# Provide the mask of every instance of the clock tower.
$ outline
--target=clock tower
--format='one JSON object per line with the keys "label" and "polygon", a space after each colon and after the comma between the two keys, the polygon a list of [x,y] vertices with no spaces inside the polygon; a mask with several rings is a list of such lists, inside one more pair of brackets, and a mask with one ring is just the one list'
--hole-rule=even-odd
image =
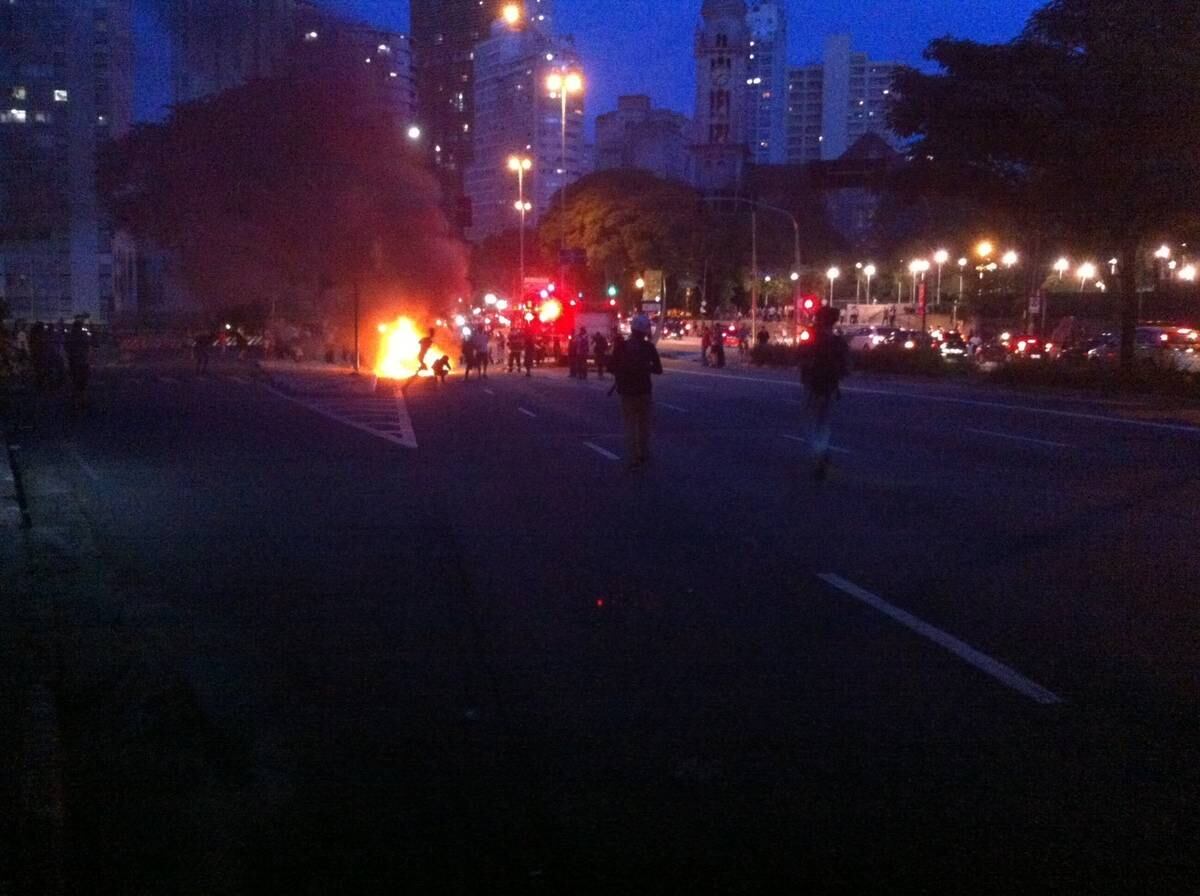
{"label": "clock tower", "polygon": [[701,23],[697,31],[695,49],[697,64],[697,94],[691,162],[693,184],[703,192],[714,192],[735,188],[739,185],[748,157],[746,141],[746,89],[750,36],[745,0],[704,0]]}

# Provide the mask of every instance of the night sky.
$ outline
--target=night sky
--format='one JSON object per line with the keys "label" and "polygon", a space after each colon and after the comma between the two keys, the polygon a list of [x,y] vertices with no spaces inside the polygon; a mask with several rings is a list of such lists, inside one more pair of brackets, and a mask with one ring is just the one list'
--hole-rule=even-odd
{"label": "night sky", "polygon": [[[692,40],[702,0],[557,0],[559,31],[572,34],[588,66],[588,117],[614,109],[618,94],[649,93],[657,104],[691,114],[694,86]],[[951,35],[996,42],[1015,37],[1033,9],[1045,4],[1036,0],[824,0],[819,2],[788,1],[791,64],[819,61],[825,36],[840,32],[853,34],[855,46],[879,60],[919,64],[921,51],[934,36]],[[161,117],[163,106],[169,102],[169,53],[148,9],[153,0],[133,0],[138,11],[139,90],[136,114],[142,120]],[[408,3],[401,0],[327,0],[328,5],[359,19],[406,33],[409,25]]]}

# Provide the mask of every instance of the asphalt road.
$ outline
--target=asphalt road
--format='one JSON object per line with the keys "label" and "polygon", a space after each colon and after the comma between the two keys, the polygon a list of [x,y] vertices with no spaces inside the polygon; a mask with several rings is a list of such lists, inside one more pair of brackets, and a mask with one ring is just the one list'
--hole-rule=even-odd
{"label": "asphalt road", "polygon": [[[414,386],[402,402],[330,372],[294,368],[264,380],[233,364],[197,378],[182,363],[101,371],[89,411],[74,418],[47,409],[26,450],[31,467],[58,470],[86,515],[124,619],[179,671],[203,712],[206,754],[220,771],[220,810],[166,808],[85,773],[72,806],[72,892],[222,893],[571,892],[1197,892],[1200,712],[1200,429],[1135,400],[1021,395],[976,387],[856,378],[835,412],[835,469],[825,484],[810,479],[801,391],[791,376],[671,362],[656,388],[654,464],[637,475],[622,471],[619,408],[606,383],[570,381],[561,371]],[[218,799],[158,769],[162,802]],[[67,715],[68,735],[86,748],[87,726]]]}

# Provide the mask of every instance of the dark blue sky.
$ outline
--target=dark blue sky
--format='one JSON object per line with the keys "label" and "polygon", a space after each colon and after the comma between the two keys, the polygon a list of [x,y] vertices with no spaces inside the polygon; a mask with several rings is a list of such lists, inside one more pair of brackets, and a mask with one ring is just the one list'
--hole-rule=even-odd
{"label": "dark blue sky", "polygon": [[[659,104],[690,114],[693,101],[692,39],[702,0],[557,0],[560,31],[573,34],[587,63],[589,84],[588,111],[591,116],[614,108],[617,96],[624,93],[649,93]],[[846,31],[854,36],[855,46],[882,61],[919,62],[921,52],[931,39],[948,34],[988,41],[1004,41],[1016,35],[1031,12],[1044,3],[1035,0],[803,0],[787,0],[792,63],[817,61],[826,35]],[[139,41],[140,87],[137,108],[138,118],[154,118],[169,100],[168,53],[147,10],[153,0],[133,0],[139,9]],[[328,5],[353,17],[405,32],[409,23],[408,3],[401,0],[326,0]]]}

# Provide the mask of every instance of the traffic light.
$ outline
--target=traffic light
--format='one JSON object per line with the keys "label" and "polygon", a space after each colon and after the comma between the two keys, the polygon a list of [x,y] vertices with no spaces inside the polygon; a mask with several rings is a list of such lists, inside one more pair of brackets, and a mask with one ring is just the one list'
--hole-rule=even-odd
{"label": "traffic light", "polygon": [[607,293],[610,298],[615,298],[618,294],[619,291],[616,285],[610,284],[607,289]]}
{"label": "traffic light", "polygon": [[815,300],[810,297],[804,300],[803,305],[805,311],[810,312],[815,309]]}

